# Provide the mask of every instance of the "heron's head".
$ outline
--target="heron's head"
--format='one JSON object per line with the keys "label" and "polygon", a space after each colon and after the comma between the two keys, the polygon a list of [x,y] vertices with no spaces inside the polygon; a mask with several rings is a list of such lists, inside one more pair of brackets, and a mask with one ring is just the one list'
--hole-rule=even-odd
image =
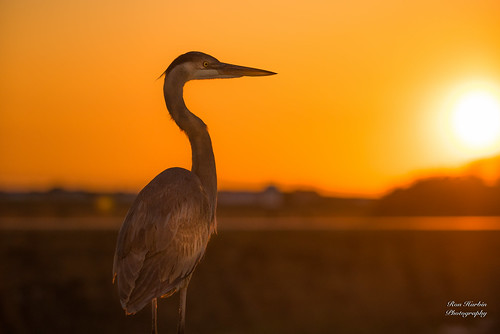
{"label": "heron's head", "polygon": [[171,64],[163,74],[167,77],[172,76],[176,77],[179,80],[186,82],[190,80],[203,79],[230,78],[235,78],[245,76],[262,76],[273,75],[277,73],[264,70],[229,64],[220,62],[215,58],[205,53],[192,51],[177,57]]}

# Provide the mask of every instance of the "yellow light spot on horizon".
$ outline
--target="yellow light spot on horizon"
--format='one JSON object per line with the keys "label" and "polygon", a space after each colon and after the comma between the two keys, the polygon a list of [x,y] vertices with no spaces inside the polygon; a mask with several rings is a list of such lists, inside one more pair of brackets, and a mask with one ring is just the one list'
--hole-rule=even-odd
{"label": "yellow light spot on horizon", "polygon": [[97,198],[95,202],[96,207],[100,213],[108,213],[112,211],[114,209],[115,205],[114,199],[111,196],[103,195]]}

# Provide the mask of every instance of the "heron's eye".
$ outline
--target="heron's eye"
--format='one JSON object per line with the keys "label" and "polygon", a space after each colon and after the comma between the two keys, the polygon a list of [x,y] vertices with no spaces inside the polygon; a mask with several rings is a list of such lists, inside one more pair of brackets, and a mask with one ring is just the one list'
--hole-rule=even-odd
{"label": "heron's eye", "polygon": [[203,67],[207,68],[209,64],[206,60],[204,63],[203,61]]}

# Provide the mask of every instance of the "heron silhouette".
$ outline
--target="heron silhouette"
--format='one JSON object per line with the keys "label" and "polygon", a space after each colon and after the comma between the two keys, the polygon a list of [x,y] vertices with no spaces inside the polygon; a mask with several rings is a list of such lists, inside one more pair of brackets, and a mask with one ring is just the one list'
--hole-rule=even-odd
{"label": "heron silhouette", "polygon": [[216,229],[217,180],[215,160],[210,136],[203,121],[187,109],[183,97],[183,86],[189,80],[273,75],[277,73],[258,69],[222,63],[212,56],[199,52],[188,52],[175,59],[164,73],[164,96],[167,108],[172,118],[181,130],[185,132],[190,142],[192,151],[192,171],[176,167],[164,170],[140,191],[132,205],[119,231],[113,265],[113,282],[117,281],[118,291],[121,304],[127,314],[134,314],[144,308],[150,302],[152,306],[152,331],[157,334],[157,298],[170,296],[179,290],[179,317],[177,329],[178,333],[184,333],[187,289],[194,270],[204,254],[211,235]]}

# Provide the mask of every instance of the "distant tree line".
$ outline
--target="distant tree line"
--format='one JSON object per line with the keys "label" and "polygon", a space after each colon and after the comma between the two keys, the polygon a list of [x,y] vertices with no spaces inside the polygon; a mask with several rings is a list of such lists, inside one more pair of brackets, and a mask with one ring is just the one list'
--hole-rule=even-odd
{"label": "distant tree line", "polygon": [[397,189],[378,200],[373,212],[374,215],[388,216],[443,216],[480,215],[493,216],[500,215],[500,182],[493,186],[486,185],[482,179],[472,176],[467,177],[434,177],[419,180],[406,189]]}

